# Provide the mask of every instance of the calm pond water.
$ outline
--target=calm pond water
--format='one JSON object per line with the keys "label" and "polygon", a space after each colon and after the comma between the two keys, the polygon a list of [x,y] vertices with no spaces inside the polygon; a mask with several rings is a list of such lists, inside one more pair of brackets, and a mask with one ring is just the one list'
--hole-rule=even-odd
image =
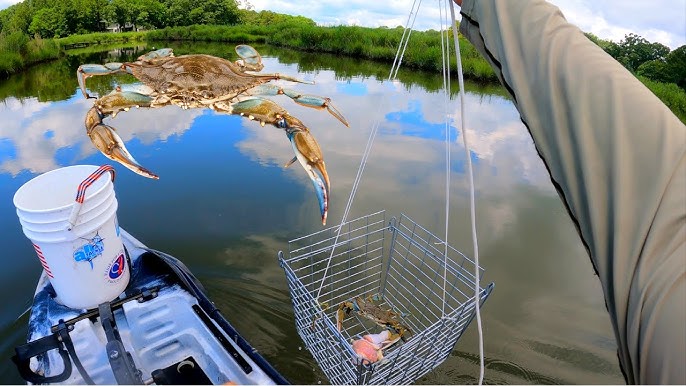
{"label": "calm pond water", "polygon": [[[311,183],[300,166],[282,167],[294,155],[283,132],[236,116],[221,115],[208,110],[186,110],[170,107],[152,110],[133,110],[110,119],[137,160],[161,176],[157,181],[141,177],[115,163],[119,223],[146,244],[181,258],[208,289],[210,296],[240,332],[294,384],[328,383],[296,333],[285,277],[275,254],[288,249],[287,240],[322,229]],[[515,109],[500,87],[467,85],[467,116],[475,173],[480,254],[486,281],[497,285],[483,308],[487,383],[547,383],[624,384],[617,362],[616,347],[600,288],[588,256]],[[279,83],[306,93],[330,97],[351,124],[347,129],[328,113],[300,106],[283,96],[271,98],[308,125],[323,150],[332,187],[328,225],[339,224],[371,129],[376,122],[380,128],[351,211],[350,219],[385,208],[388,217],[404,213],[433,232],[444,235],[445,185],[445,106],[440,75],[401,70],[395,83],[386,81],[390,65],[256,46],[264,56],[265,72],[278,72],[317,82],[313,85]],[[24,237],[12,203],[13,193],[26,181],[45,171],[76,164],[114,164],[99,153],[87,138],[82,120],[93,102],[81,97],[74,73],[79,63],[130,60],[153,47],[137,47],[94,53],[76,53],[60,61],[42,65],[0,82],[0,241],[3,247],[2,289],[0,382],[22,382],[9,358],[26,336],[27,313],[41,268],[28,240]],[[458,249],[471,254],[466,164],[460,138],[453,134],[449,242]],[[476,323],[471,324],[448,360],[417,383],[424,384],[476,383],[479,374]],[[187,45],[171,44],[176,53],[206,53],[236,59],[232,44],[197,44]],[[129,76],[89,78],[89,88],[102,94],[118,83],[133,82]],[[451,115],[458,110],[453,101]]]}

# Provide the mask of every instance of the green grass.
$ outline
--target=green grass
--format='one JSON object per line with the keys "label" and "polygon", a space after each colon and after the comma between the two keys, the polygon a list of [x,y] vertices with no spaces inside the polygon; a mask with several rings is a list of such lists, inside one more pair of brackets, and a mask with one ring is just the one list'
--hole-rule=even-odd
{"label": "green grass", "polygon": [[265,43],[267,38],[263,31],[266,28],[246,26],[223,26],[201,25],[196,25],[185,27],[169,27],[162,29],[150,31],[146,34],[146,40],[151,41],[197,41],[222,42]]}
{"label": "green grass", "polygon": [[[366,59],[386,63],[393,63],[403,34],[403,28],[373,28],[350,26],[323,27],[285,22],[267,26],[255,25],[222,26],[210,25],[198,25],[183,27],[168,27],[163,29],[143,32],[105,33],[93,33],[57,39],[31,39],[23,33],[0,34],[0,76],[7,76],[35,63],[58,58],[64,52],[63,47],[76,43],[104,46],[145,41],[168,41],[252,43],[263,43],[311,53],[328,53],[352,58]],[[402,60],[402,67],[433,72],[442,71],[441,34],[436,31],[413,31]],[[484,84],[498,84],[497,76],[489,64],[467,40],[460,36],[460,50],[465,78]],[[675,84],[660,83],[638,75],[640,80],[686,124],[686,92]],[[450,57],[450,68],[455,71],[455,56]],[[452,43],[452,35],[448,35],[448,43]]]}
{"label": "green grass", "polygon": [[99,33],[94,33],[79,35],[73,35],[68,37],[56,39],[55,40],[61,48],[68,45],[76,43],[99,44],[125,43],[130,42],[141,41],[145,40],[146,32],[124,32],[120,33],[98,32]]}
{"label": "green grass", "polygon": [[[219,41],[239,43],[264,43],[304,51],[337,54],[354,58],[366,59],[389,63],[393,62],[403,34],[403,29],[373,28],[350,26],[324,27],[305,25],[295,25],[291,23],[283,23],[266,26],[196,26],[167,28],[148,32],[145,40],[154,41]],[[441,36],[438,31],[413,31],[402,61],[404,67],[432,71],[440,71],[442,67]],[[460,36],[461,53],[465,75],[469,79],[484,82],[497,82],[497,77],[489,65],[469,42]],[[455,69],[455,58],[451,57],[451,68]]]}
{"label": "green grass", "polygon": [[651,80],[642,76],[638,76],[638,79],[658,97],[682,122],[686,124],[686,91],[685,91],[673,83],[664,83]]}
{"label": "green grass", "polygon": [[60,49],[53,39],[31,39],[25,34],[18,32],[7,34],[3,32],[0,35],[0,77],[7,77],[11,74],[18,72],[31,65],[37,63],[58,58],[60,54]]}

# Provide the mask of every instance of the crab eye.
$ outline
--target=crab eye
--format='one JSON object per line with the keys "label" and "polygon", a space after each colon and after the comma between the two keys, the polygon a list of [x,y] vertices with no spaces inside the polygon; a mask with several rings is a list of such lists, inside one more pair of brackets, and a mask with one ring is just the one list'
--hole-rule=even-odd
{"label": "crab eye", "polygon": [[283,117],[276,122],[276,125],[280,128],[284,129],[288,128],[288,125],[285,119]]}

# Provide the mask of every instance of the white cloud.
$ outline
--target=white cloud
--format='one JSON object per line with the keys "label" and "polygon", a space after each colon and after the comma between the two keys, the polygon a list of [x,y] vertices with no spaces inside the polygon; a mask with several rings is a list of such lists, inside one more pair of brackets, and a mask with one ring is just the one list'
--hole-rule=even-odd
{"label": "white cloud", "polygon": [[[0,139],[9,139],[16,150],[16,156],[0,163],[0,171],[15,175],[27,169],[34,173],[41,173],[60,167],[56,154],[59,150],[72,147],[79,149],[79,159],[86,157],[98,151],[88,138],[83,122],[86,113],[92,105],[92,101],[78,97],[67,102],[54,105],[40,102],[33,98],[20,101],[14,98],[8,98],[0,106],[0,115],[7,119],[0,129]],[[125,143],[136,137],[143,143],[148,144],[158,140],[164,141],[174,135],[180,135],[189,128],[195,117],[202,114],[202,110],[185,111],[175,107],[168,107],[161,109],[134,110],[118,114],[116,118],[108,118],[106,123],[118,128],[118,133]],[[140,124],[143,113],[147,117],[145,126]]]}
{"label": "white cloud", "polygon": [[[604,39],[618,41],[631,32],[639,35],[651,41],[656,41],[666,45],[673,49],[686,43],[686,0],[658,0],[649,2],[637,0],[549,0],[560,8],[568,20],[586,32],[591,32]],[[339,25],[343,24],[373,27],[384,26],[393,27],[406,25],[413,1],[401,0],[390,2],[375,2],[364,0],[343,1],[337,0],[304,1],[288,0],[250,0],[256,11],[265,10],[294,15],[304,15],[323,25]],[[439,8],[435,2],[423,2],[414,26],[416,30],[440,29]]]}
{"label": "white cloud", "polygon": [[[619,41],[628,33],[635,33],[653,42],[659,42],[673,49],[686,43],[686,0],[655,0],[650,2],[641,0],[548,0],[560,8],[568,20],[586,32],[590,32],[604,39]],[[304,15],[323,25],[355,25],[373,27],[386,26],[390,27],[405,26],[414,1],[408,0],[385,1],[352,0],[348,1],[334,0],[248,0],[257,11],[264,10],[294,15]],[[414,28],[418,30],[440,29],[439,10],[436,1],[425,1],[417,16]],[[0,10],[20,1],[18,0],[0,0]]]}
{"label": "white cloud", "polygon": [[8,8],[8,7],[21,1],[22,0],[0,0],[0,9],[3,9]]}
{"label": "white cloud", "polygon": [[573,23],[586,32],[590,32],[602,38],[617,41],[622,40],[627,33],[634,33],[652,42],[659,42],[673,48],[686,44],[686,0],[658,0],[649,2],[634,0],[623,1],[609,0],[549,0],[559,7],[569,22]]}

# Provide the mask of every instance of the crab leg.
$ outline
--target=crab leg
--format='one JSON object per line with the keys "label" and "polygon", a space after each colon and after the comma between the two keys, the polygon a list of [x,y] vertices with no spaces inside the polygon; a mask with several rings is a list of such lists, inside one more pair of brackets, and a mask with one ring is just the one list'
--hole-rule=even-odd
{"label": "crab leg", "polygon": [[242,58],[234,63],[244,71],[261,71],[264,67],[262,63],[261,57],[257,51],[252,47],[248,45],[239,45],[235,47],[236,53]]}
{"label": "crab leg", "polygon": [[[88,77],[99,75],[105,75],[119,73],[127,73],[132,74],[131,63],[121,63],[111,62],[113,63],[97,64],[85,64],[80,66],[77,70],[77,77],[80,88],[83,94],[87,98],[91,98],[87,91],[86,92],[85,82]],[[165,57],[173,57],[173,50],[169,48],[162,48],[140,56],[137,61],[146,62],[155,59]]]}
{"label": "crab leg", "polygon": [[137,60],[146,62],[147,61],[152,61],[150,60],[166,57],[172,57],[174,56],[173,51],[173,49],[169,48],[163,48],[161,49],[155,50],[139,56]]}
{"label": "crab leg", "polygon": [[250,119],[259,121],[262,125],[269,123],[279,128],[284,129],[295,153],[295,157],[284,166],[289,166],[297,160],[306,172],[314,186],[320,208],[322,219],[322,224],[326,225],[330,187],[330,182],[320,147],[305,125],[299,120],[289,114],[281,107],[269,100],[257,98],[251,98],[228,105],[223,103],[212,105],[216,110],[248,117]]}
{"label": "crab leg", "polygon": [[253,95],[264,95],[268,96],[281,95],[285,95],[289,97],[297,103],[304,106],[318,109],[322,109],[326,108],[330,113],[345,125],[349,127],[347,120],[343,116],[332,104],[330,98],[313,95],[300,94],[299,92],[292,90],[283,88],[276,85],[268,84],[265,84],[254,87],[248,92]]}
{"label": "crab leg", "polygon": [[105,75],[119,73],[124,72],[128,72],[124,65],[121,63],[108,63],[104,64],[85,64],[78,67],[77,72],[77,77],[80,88],[83,94],[87,99],[92,97],[86,92],[85,82],[88,77],[99,75]]}
{"label": "crab leg", "polygon": [[139,106],[149,107],[152,99],[149,96],[133,92],[114,92],[98,99],[95,105],[88,112],[86,116],[85,123],[87,133],[95,147],[105,156],[123,165],[136,173],[149,178],[158,179],[157,175],[140,165],[128,151],[125,146],[123,141],[117,133],[115,128],[102,123],[103,119],[109,115],[114,115],[121,110],[128,110],[130,107]]}

